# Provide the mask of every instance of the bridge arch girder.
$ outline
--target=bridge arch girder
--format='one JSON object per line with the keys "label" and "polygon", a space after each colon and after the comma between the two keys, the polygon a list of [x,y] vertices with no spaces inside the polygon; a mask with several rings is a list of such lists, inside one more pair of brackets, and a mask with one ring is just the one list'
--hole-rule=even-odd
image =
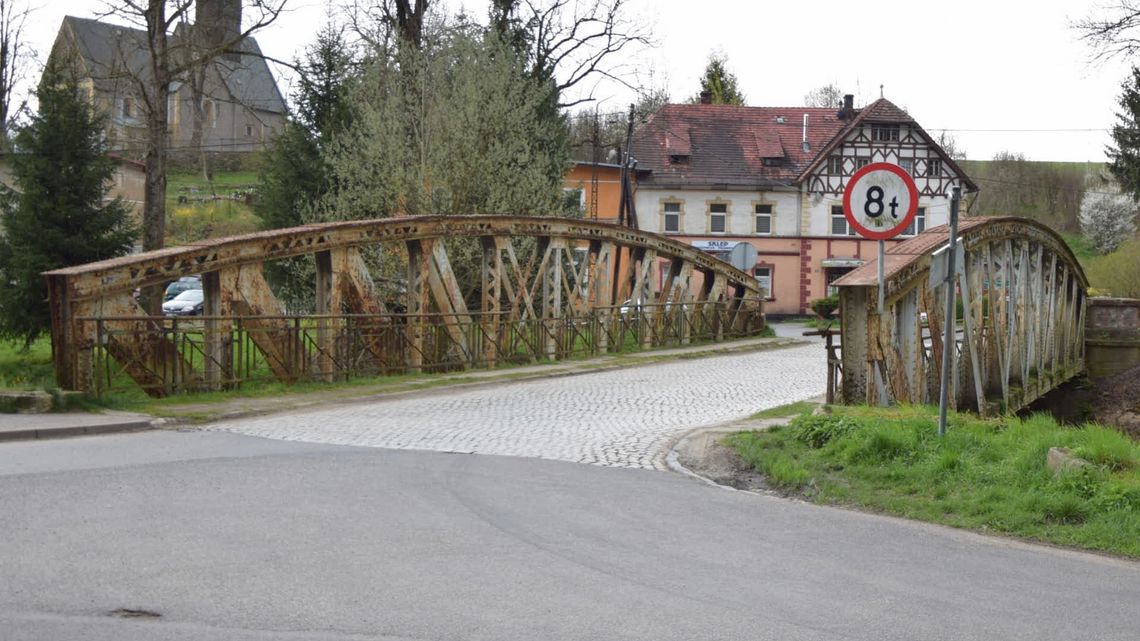
{"label": "bridge arch girder", "polygon": [[[130,296],[137,288],[163,284],[182,276],[202,273],[206,304],[204,372],[194,372],[193,365],[179,364],[179,382],[197,375],[207,388],[219,385],[228,356],[216,343],[234,325],[223,317],[258,317],[245,323],[261,331],[251,337],[278,379],[296,380],[304,370],[334,371],[333,344],[345,321],[327,318],[316,321],[317,366],[302,361],[310,358],[278,318],[283,312],[264,280],[261,267],[267,262],[307,255],[316,257],[315,309],[318,316],[334,316],[344,311],[372,317],[386,314],[385,301],[379,300],[360,252],[367,247],[398,245],[408,258],[405,301],[409,319],[431,314],[449,316],[450,356],[461,361],[494,363],[503,347],[487,337],[503,335],[502,322],[543,322],[552,326],[557,319],[618,305],[628,298],[646,306],[645,316],[653,316],[656,306],[679,301],[685,314],[700,313],[706,304],[718,304],[734,314],[746,312],[761,318],[758,283],[750,275],[690,246],[659,235],[595,221],[545,217],[490,216],[408,217],[314,224],[216,239],[47,272],[51,299],[57,378],[65,389],[89,389],[83,355],[103,340],[91,335],[89,318],[123,317],[131,329],[120,334],[118,351],[144,370],[142,354],[171,354],[171,348],[156,346],[157,322],[143,318]],[[480,239],[482,258],[479,309],[469,309],[443,241],[456,238]],[[414,372],[425,366],[421,330],[410,321],[402,361]],[[535,238],[533,254],[517,256],[510,238]],[[147,388],[156,394],[172,391],[169,379],[159,391],[154,382]],[[553,336],[545,337],[547,355],[557,353]],[[482,337],[477,340],[464,333],[476,325]],[[650,346],[655,340],[649,336],[640,342]]]}
{"label": "bridge arch girder", "polygon": [[[955,406],[976,408],[981,414],[1016,410],[1083,370],[1086,275],[1062,237],[1037,221],[1016,217],[968,218],[960,223],[959,258],[953,278],[960,296],[956,319],[956,343],[952,353],[951,399]],[[843,358],[842,396],[846,402],[936,402],[941,365],[945,283],[930,283],[931,268],[936,267],[933,253],[947,244],[948,226],[928,230],[886,252],[883,314],[877,308],[876,264],[865,265],[837,281],[841,299]]]}

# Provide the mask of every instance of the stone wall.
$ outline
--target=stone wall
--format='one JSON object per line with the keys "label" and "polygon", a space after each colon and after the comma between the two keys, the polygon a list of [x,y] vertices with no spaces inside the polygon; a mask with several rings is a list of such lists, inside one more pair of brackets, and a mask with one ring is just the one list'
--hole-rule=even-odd
{"label": "stone wall", "polygon": [[1116,298],[1089,298],[1085,328],[1086,364],[1089,376],[1094,378],[1110,376],[1140,365],[1140,300]]}

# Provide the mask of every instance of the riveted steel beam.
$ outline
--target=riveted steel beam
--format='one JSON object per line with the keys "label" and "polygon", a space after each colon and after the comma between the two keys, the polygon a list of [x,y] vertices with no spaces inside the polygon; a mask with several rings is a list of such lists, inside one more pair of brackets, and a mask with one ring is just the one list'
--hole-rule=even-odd
{"label": "riveted steel beam", "polygon": [[[947,323],[959,327],[951,354],[951,404],[976,408],[983,414],[1019,409],[1083,369],[1083,339],[1079,329],[1084,315],[1087,280],[1064,240],[1038,222],[1017,218],[984,218],[962,221],[960,245],[964,253],[948,283],[929,283],[933,251],[946,244],[946,227],[931,229],[890,249],[885,256],[884,313],[867,309],[867,301],[876,300],[876,264],[863,265],[834,283],[840,289],[843,324],[843,371],[866,371],[863,377],[846,376],[842,397],[847,401],[933,403],[929,373],[940,371],[942,327]],[[956,288],[961,303],[957,318],[942,318],[939,302],[950,287]],[[866,332],[847,331],[865,319]]]}

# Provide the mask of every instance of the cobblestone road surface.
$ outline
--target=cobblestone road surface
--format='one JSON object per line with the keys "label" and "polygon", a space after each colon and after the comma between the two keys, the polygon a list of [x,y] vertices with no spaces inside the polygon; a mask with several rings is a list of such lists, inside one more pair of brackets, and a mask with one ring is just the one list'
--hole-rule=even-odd
{"label": "cobblestone road surface", "polygon": [[508,382],[482,389],[447,391],[412,399],[387,400],[214,424],[206,428],[277,439],[360,446],[533,457],[611,466],[664,470],[668,445],[679,435],[691,429],[740,419],[760,410],[821,395],[825,384],[825,351],[815,344],[750,353],[697,358],[625,369],[522,382]]}

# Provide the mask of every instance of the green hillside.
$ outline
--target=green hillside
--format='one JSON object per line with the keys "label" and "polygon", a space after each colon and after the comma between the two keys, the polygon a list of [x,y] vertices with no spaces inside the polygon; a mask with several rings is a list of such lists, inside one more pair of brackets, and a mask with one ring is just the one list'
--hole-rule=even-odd
{"label": "green hillside", "polygon": [[168,177],[166,206],[168,218],[167,235],[167,245],[180,245],[208,238],[224,237],[253,231],[258,228],[258,221],[250,207],[253,192],[259,180],[256,172],[217,172],[211,182],[196,174],[171,173]]}
{"label": "green hillside", "polygon": [[1103,187],[1106,171],[1104,163],[1054,162],[1037,162],[1014,158],[1003,160],[977,161],[959,161],[960,166],[981,189],[967,200],[967,211],[972,215],[1006,215],[1027,217],[1041,221],[1060,232],[1075,233],[1079,232],[1078,215],[1081,197],[1085,189]]}

